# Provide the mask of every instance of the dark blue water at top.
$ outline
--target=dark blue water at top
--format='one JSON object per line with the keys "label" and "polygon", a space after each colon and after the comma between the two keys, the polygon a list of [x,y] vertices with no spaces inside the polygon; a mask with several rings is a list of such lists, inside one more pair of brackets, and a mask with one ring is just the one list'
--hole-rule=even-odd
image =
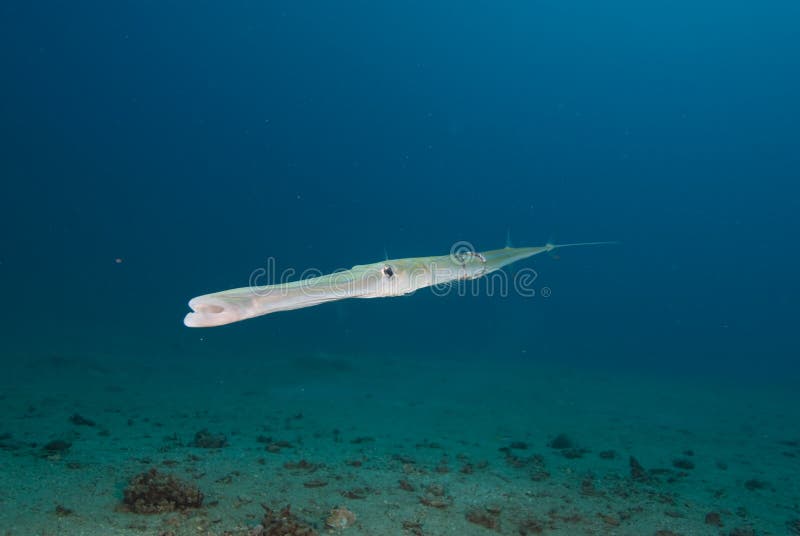
{"label": "dark blue water at top", "polygon": [[[715,372],[782,378],[797,376],[797,251],[800,103],[800,45],[795,35],[800,8],[796,2],[515,2],[507,3],[235,2],[5,2],[0,9],[0,176],[0,276],[3,361],[50,353],[163,356],[173,359],[269,358],[271,352],[396,353],[409,359],[496,353],[502,359],[550,359],[601,367],[649,367],[682,373]],[[468,240],[481,250],[502,247],[509,229],[516,245],[619,239],[621,246],[568,250],[530,260],[552,297],[436,297],[425,291],[405,299],[352,301],[266,317],[215,330],[190,330],[181,324],[189,297],[246,284],[249,273],[273,257],[279,267],[326,271],[381,259],[446,253],[457,240]]]}

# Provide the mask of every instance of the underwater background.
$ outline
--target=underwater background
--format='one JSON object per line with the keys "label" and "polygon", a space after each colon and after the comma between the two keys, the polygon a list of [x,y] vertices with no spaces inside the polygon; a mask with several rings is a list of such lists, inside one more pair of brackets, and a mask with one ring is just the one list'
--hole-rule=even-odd
{"label": "underwater background", "polygon": [[[800,92],[800,5],[795,2],[237,2],[4,2],[0,9],[0,334],[0,527],[7,534],[254,534],[271,530],[259,504],[286,505],[316,531],[376,534],[800,534],[800,438],[797,331]],[[509,235],[516,247],[613,239],[618,245],[556,250],[505,269],[535,268],[537,296],[438,296],[425,289],[405,298],[344,301],[210,329],[187,329],[181,321],[193,296],[247,285],[251,272],[274,261],[278,269],[331,271],[385,259],[446,254],[454,243],[467,240],[480,251],[504,247]],[[120,507],[133,477],[153,465],[195,483],[207,497],[202,508],[183,510],[183,517],[143,516]],[[225,434],[225,447],[198,451],[197,431]],[[293,475],[299,460],[312,460],[325,486]],[[325,521],[334,509],[347,507],[358,520],[341,526]],[[648,470],[669,467],[639,480],[631,456]],[[568,437],[573,458],[552,443]],[[405,474],[417,492],[396,488]],[[486,460],[489,470],[458,471]],[[369,497],[352,499],[351,481]],[[70,446],[42,448],[54,440]]]}

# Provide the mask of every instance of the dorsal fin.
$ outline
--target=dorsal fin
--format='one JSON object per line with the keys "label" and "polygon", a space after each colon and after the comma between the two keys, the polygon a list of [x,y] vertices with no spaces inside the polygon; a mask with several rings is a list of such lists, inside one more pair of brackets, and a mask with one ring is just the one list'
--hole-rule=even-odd
{"label": "dorsal fin", "polygon": [[513,248],[513,243],[512,241],[510,227],[507,229],[505,245],[505,248]]}

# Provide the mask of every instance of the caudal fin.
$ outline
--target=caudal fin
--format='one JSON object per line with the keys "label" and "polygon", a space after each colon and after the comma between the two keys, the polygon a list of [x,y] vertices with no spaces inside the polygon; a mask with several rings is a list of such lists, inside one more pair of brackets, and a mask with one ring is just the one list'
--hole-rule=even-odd
{"label": "caudal fin", "polygon": [[560,244],[546,243],[545,247],[547,251],[551,251],[555,249],[569,247],[583,246],[606,245],[618,244],[621,242],[615,241],[598,241],[596,242],[588,242],[576,243]]}

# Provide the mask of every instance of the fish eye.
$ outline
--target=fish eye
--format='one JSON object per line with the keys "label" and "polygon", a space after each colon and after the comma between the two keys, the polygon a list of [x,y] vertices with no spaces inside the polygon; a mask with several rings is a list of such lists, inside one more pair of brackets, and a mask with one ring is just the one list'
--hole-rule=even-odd
{"label": "fish eye", "polygon": [[384,265],[383,269],[382,270],[383,273],[387,278],[391,278],[394,274],[394,272],[390,265]]}

